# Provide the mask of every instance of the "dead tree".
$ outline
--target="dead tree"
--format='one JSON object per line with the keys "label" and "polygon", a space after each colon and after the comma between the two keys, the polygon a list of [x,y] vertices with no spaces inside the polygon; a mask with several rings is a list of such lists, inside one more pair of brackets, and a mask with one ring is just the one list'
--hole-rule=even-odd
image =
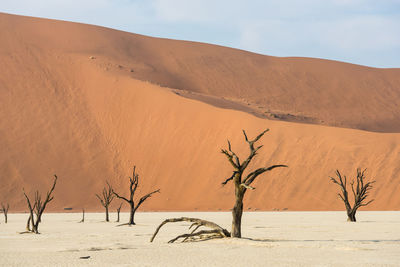
{"label": "dead tree", "polygon": [[253,158],[257,155],[257,151],[263,147],[262,145],[255,147],[255,143],[270,129],[266,129],[255,138],[253,140],[249,140],[245,131],[243,130],[244,137],[249,146],[250,151],[248,156],[242,163],[236,153],[232,151],[230,142],[228,139],[228,149],[221,149],[221,151],[227,158],[230,163],[234,169],[233,174],[221,184],[226,185],[229,181],[233,181],[235,188],[235,203],[232,212],[232,227],[231,236],[239,238],[241,237],[241,221],[243,210],[243,199],[245,194],[248,189],[254,190],[255,189],[252,185],[256,178],[260,175],[275,168],[282,167],[288,167],[285,165],[271,165],[273,166],[259,168],[249,173],[245,177],[243,174]]}
{"label": "dead tree", "polygon": [[3,213],[5,217],[5,223],[9,222],[8,221],[8,217],[9,203],[6,204],[2,203],[1,206],[1,210]]}
{"label": "dead tree", "polygon": [[[55,188],[58,177],[55,174],[53,184],[51,188],[47,193],[45,200],[43,202],[39,191],[35,191],[35,198],[32,206],[32,203],[27,195],[23,189],[23,192],[27,202],[30,213],[30,215],[27,222],[27,232],[31,232],[37,234],[39,234],[38,227],[41,220],[42,215],[48,203],[52,201],[54,199],[53,198],[52,194]],[[29,226],[32,225],[32,228]]]}
{"label": "dead tree", "polygon": [[[182,242],[196,240],[196,238],[201,239],[199,240],[218,238],[222,238],[229,237],[230,233],[227,230],[212,222],[195,218],[182,217],[178,218],[167,219],[160,224],[151,238],[150,242],[153,242],[154,238],[158,233],[161,227],[167,223],[174,222],[180,222],[184,221],[193,223],[189,226],[189,231],[193,226],[194,228],[190,233],[177,236],[176,238],[170,240],[168,243],[172,243],[176,241],[181,238],[183,239]],[[204,230],[196,231],[201,227],[207,227],[212,229],[210,230]]]}
{"label": "dead tree", "polygon": [[97,194],[96,195],[96,196],[100,201],[102,205],[105,209],[106,215],[106,222],[109,222],[109,206],[113,200],[115,196],[113,192],[112,186],[107,182],[107,189],[105,186],[103,189],[102,194],[101,196]]}
{"label": "dead tree", "polygon": [[[251,172],[244,176],[244,172],[249,165],[251,161],[257,154],[257,152],[262,146],[255,147],[255,143],[268,131],[268,129],[260,133],[254,140],[249,140],[245,131],[243,130],[244,137],[249,146],[250,151],[249,155],[242,163],[236,153],[232,151],[230,142],[228,139],[228,149],[221,149],[221,153],[225,154],[231,164],[234,168],[233,174],[222,183],[222,185],[226,185],[229,181],[233,181],[235,188],[235,196],[236,198],[234,207],[232,211],[232,229],[231,233],[224,229],[214,223],[194,218],[186,218],[168,219],[163,222],[157,229],[151,240],[152,241],[159,230],[165,223],[185,221],[193,222],[192,226],[196,226],[194,230],[191,233],[178,236],[174,239],[170,240],[171,243],[180,238],[184,238],[184,241],[189,240],[186,238],[192,238],[197,237],[200,239],[207,239],[219,237],[234,237],[241,238],[241,221],[243,210],[243,199],[247,189],[255,189],[252,185],[256,178],[260,175],[275,168],[282,167],[288,167],[285,165],[271,165],[273,166],[259,168]],[[210,228],[213,230],[204,230],[196,232],[200,226],[205,226]]]}
{"label": "dead tree", "polygon": [[130,208],[130,216],[129,220],[128,225],[135,225],[134,218],[134,216],[136,211],[146,199],[150,197],[155,193],[160,192],[160,189],[156,190],[141,197],[135,207],[134,195],[138,186],[139,180],[139,176],[136,172],[136,166],[133,167],[133,172],[132,177],[129,177],[130,181],[130,193],[129,198],[126,198],[120,195],[114,191],[112,192],[116,195],[115,196],[125,201],[129,204]]}
{"label": "dead tree", "polygon": [[373,183],[375,183],[375,180],[370,181],[365,183],[364,178],[365,180],[365,174],[366,168],[362,171],[358,167],[357,172],[356,182],[356,186],[354,189],[354,179],[350,183],[354,199],[354,203],[352,207],[349,200],[347,188],[347,179],[346,175],[342,176],[338,169],[336,172],[337,179],[330,177],[331,181],[336,184],[340,187],[341,191],[338,195],[345,205],[348,217],[347,221],[356,222],[356,217],[355,217],[357,209],[363,206],[366,206],[375,200],[373,199],[367,202],[365,202]]}
{"label": "dead tree", "polygon": [[117,209],[117,218],[116,222],[120,222],[120,214],[121,208],[123,203],[120,203],[120,205]]}

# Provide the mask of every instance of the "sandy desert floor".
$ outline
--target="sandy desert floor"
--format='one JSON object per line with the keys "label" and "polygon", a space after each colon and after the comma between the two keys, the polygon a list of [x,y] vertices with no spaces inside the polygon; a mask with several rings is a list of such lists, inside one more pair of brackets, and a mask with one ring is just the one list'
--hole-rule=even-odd
{"label": "sandy desert floor", "polygon": [[[87,213],[85,223],[78,223],[82,214],[74,213],[44,214],[40,235],[17,233],[24,229],[27,214],[10,214],[8,225],[1,221],[0,228],[0,266],[77,266],[81,265],[104,266],[311,266],[400,266],[400,212],[358,212],[358,223],[348,223],[344,212],[246,212],[243,218],[243,239],[221,239],[198,242],[167,244],[168,240],[187,231],[187,224],[181,223],[170,224],[163,227],[153,243],[148,242],[158,224],[166,218],[186,216],[207,219],[229,228],[231,216],[229,212],[152,212],[138,213],[136,217],[137,225],[132,227],[125,226],[115,227],[119,224],[114,222],[105,223],[103,213]],[[122,221],[127,221],[128,213],[122,213]],[[111,214],[111,219],[115,220],[116,214]],[[79,259],[88,255],[90,259]]]}

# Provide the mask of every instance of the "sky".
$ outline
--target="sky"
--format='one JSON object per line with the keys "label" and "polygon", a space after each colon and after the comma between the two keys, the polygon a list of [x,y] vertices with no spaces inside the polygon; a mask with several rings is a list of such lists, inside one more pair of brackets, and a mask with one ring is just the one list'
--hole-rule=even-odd
{"label": "sky", "polygon": [[242,49],[268,55],[285,57],[290,56],[312,57],[330,59],[375,67],[389,68],[400,67],[400,0],[0,0],[0,12],[57,19],[99,25],[135,33],[158,37],[204,42]]}

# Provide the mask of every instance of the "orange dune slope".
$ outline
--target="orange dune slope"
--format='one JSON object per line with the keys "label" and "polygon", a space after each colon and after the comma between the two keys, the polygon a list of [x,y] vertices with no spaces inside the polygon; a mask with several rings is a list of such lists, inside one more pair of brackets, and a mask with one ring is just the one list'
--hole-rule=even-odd
{"label": "orange dune slope", "polygon": [[[233,185],[220,186],[231,173],[231,168],[219,149],[226,146],[226,139],[231,139],[233,148],[244,158],[247,152],[240,129],[246,129],[251,137],[266,128],[272,129],[262,140],[264,146],[250,168],[262,165],[287,164],[290,168],[275,170],[259,178],[254,185],[256,189],[246,194],[245,207],[250,209],[329,210],[344,209],[336,194],[337,188],[328,180],[337,167],[349,176],[353,176],[357,167],[368,168],[367,175],[378,180],[370,196],[376,199],[367,209],[380,210],[398,210],[400,206],[400,133],[376,133],[357,130],[263,119],[239,110],[223,109],[178,95],[176,89],[210,94],[217,103],[221,97],[248,101],[270,101],[286,114],[285,102],[301,103],[300,107],[331,116],[345,126],[354,127],[370,125],[372,130],[390,131],[397,128],[390,123],[395,119],[399,96],[397,70],[382,70],[329,61],[309,59],[278,59],[210,45],[151,38],[88,25],[0,14],[0,117],[0,202],[9,201],[14,211],[26,209],[21,188],[32,195],[35,189],[47,190],[54,172],[60,177],[50,209],[59,211],[66,207],[77,209],[100,210],[100,206],[94,194],[100,191],[107,180],[121,193],[126,193],[131,167],[136,164],[141,177],[138,196],[159,187],[162,193],[155,195],[143,205],[143,210],[227,210],[233,206]],[[335,89],[352,84],[348,90],[349,99]],[[319,89],[310,85],[315,83],[326,83],[325,92],[316,93]],[[380,86],[381,94],[373,90],[374,80]],[[299,94],[290,99],[283,97],[297,90]],[[311,79],[302,82],[301,73]],[[363,90],[370,91],[372,95],[362,94]],[[346,73],[355,74],[346,78]]]}
{"label": "orange dune slope", "polygon": [[218,97],[219,101],[212,99],[208,101],[220,107],[220,101],[230,101],[240,105],[242,109],[265,118],[319,124],[381,132],[400,132],[400,69],[379,69],[328,60],[305,58],[280,58],[261,55],[235,49],[200,43],[154,38],[89,25],[0,14],[2,39],[1,50],[17,49],[15,45],[29,53],[41,52],[68,53],[93,56],[102,60],[105,69],[110,62],[119,65],[119,71],[136,79],[171,88],[183,90],[182,94],[191,98],[207,99],[203,95]]}

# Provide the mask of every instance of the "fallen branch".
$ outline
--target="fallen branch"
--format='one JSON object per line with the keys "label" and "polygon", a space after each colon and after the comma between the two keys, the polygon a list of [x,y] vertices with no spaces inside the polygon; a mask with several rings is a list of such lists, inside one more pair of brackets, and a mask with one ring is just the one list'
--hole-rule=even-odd
{"label": "fallen branch", "polygon": [[[200,240],[206,240],[216,238],[224,238],[232,236],[227,230],[212,222],[196,218],[182,217],[180,218],[175,218],[167,219],[160,224],[157,228],[150,241],[153,242],[154,238],[158,233],[161,227],[168,223],[175,222],[180,222],[184,221],[192,223],[189,229],[194,228],[191,233],[185,234],[180,235],[169,241],[168,243],[173,243],[182,237],[183,241],[181,242],[185,242],[188,240],[192,241],[196,239],[196,237]],[[203,230],[197,231],[201,226],[211,228],[211,230]]]}

